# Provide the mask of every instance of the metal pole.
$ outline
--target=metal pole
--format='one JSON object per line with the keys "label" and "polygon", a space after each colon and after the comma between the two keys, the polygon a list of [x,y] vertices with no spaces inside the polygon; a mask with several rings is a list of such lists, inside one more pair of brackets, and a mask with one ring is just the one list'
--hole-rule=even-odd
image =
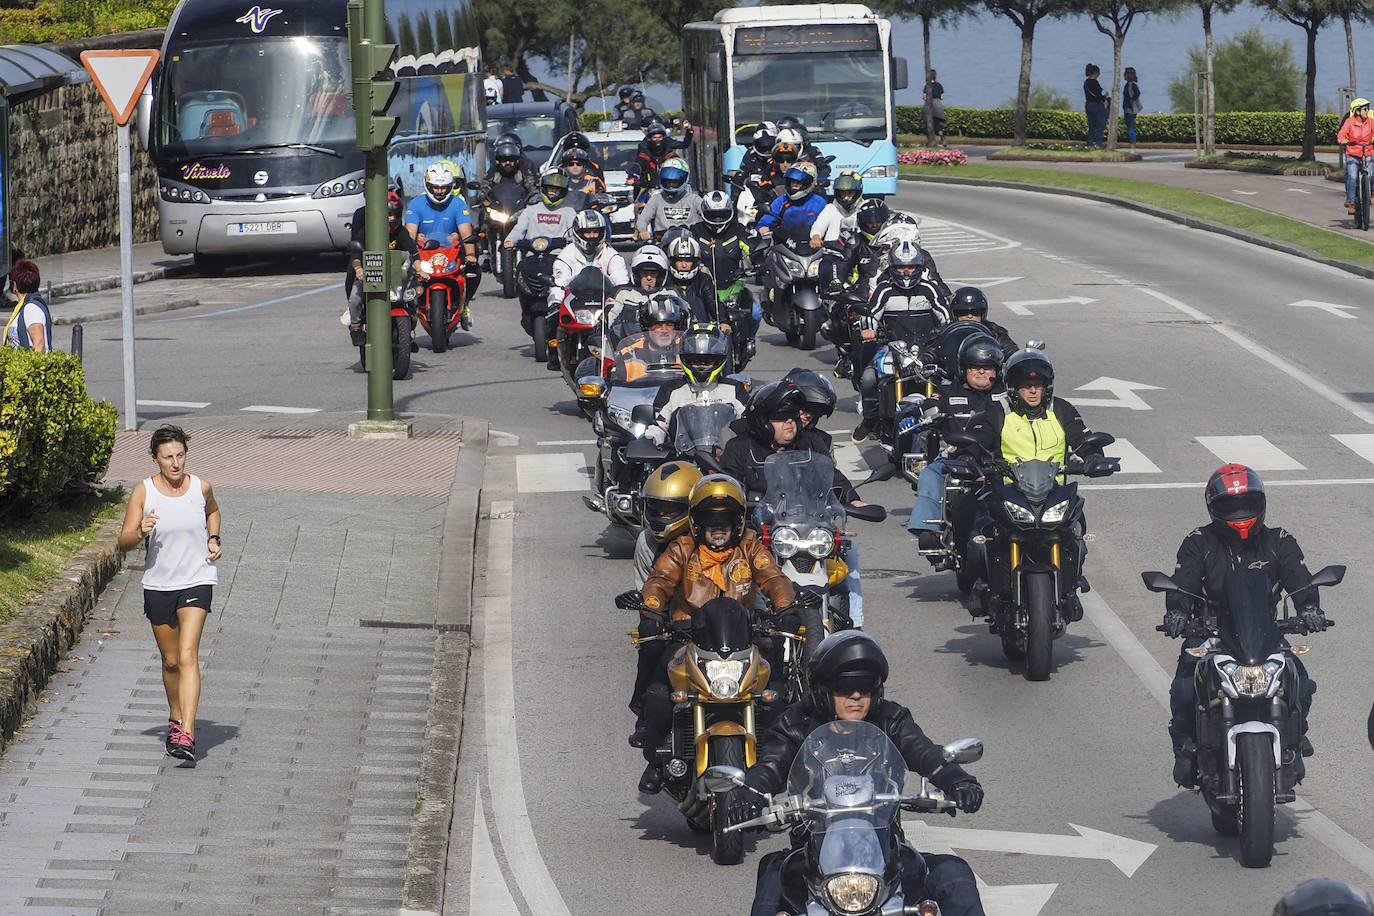
{"label": "metal pole", "polygon": [[[392,277],[388,268],[385,289],[366,292],[367,328],[368,420],[395,420],[393,396],[390,305],[389,289],[400,280]],[[365,247],[367,251],[384,252],[389,248],[388,213],[387,147],[383,146],[365,152]],[[374,43],[384,43],[386,22],[384,0],[363,0],[364,18],[364,36]],[[410,346],[407,338],[401,345]]]}
{"label": "metal pole", "polygon": [[119,201],[123,352],[124,430],[136,430],[138,425],[136,406],[135,361],[135,328],[134,319],[132,253],[133,225],[131,187],[131,159],[129,127],[127,123],[118,126],[118,187]]}

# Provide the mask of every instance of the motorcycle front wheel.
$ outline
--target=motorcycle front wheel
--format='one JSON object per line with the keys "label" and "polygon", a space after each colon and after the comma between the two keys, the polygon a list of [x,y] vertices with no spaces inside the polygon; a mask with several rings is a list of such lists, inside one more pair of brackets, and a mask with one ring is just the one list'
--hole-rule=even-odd
{"label": "motorcycle front wheel", "polygon": [[540,312],[534,315],[531,322],[532,326],[533,356],[538,362],[547,362],[549,348],[548,323],[547,314]]}
{"label": "motorcycle front wheel", "polygon": [[1275,770],[1272,739],[1268,733],[1243,733],[1237,737],[1236,756],[1239,779],[1238,831],[1240,838],[1240,857],[1242,866],[1250,868],[1263,868],[1269,866],[1273,853],[1275,822]]}
{"label": "motorcycle front wheel", "polygon": [[450,312],[450,299],[448,290],[437,283],[430,291],[428,296],[429,326],[433,352],[437,354],[445,351],[448,347],[448,338],[447,325]]}
{"label": "motorcycle front wheel", "polygon": [[[744,833],[739,831],[725,834],[724,829],[727,825],[727,813],[730,800],[739,789],[727,793],[715,795],[712,802],[711,826],[712,830],[712,859],[718,865],[736,865],[742,861],[744,853]],[[722,765],[745,769],[745,740],[737,735],[709,739],[711,765]]]}
{"label": "motorcycle front wheel", "polygon": [[1026,658],[1025,677],[1032,681],[1043,681],[1049,679],[1053,666],[1053,651],[1052,624],[1054,597],[1053,579],[1046,573],[1031,574],[1026,579],[1027,613]]}
{"label": "motorcycle front wheel", "polygon": [[507,299],[515,298],[516,292],[515,263],[514,253],[503,248],[500,251],[500,271],[503,297]]}
{"label": "motorcycle front wheel", "polygon": [[393,380],[402,380],[409,374],[411,357],[410,340],[410,319],[406,316],[393,316],[391,328],[392,340],[392,372]]}
{"label": "motorcycle front wheel", "polygon": [[817,336],[820,327],[821,315],[820,311],[804,311],[799,315],[798,326],[799,349],[806,351],[815,349]]}

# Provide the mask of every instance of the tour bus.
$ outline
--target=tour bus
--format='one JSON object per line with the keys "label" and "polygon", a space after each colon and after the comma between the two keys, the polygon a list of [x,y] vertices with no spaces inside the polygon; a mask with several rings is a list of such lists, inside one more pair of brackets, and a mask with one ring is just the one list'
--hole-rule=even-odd
{"label": "tour bus", "polygon": [[[346,0],[285,0],[263,7],[241,0],[181,0],[167,30],[160,61],[141,102],[139,123],[159,180],[159,220],[163,248],[168,254],[192,254],[201,273],[212,274],[245,255],[344,250],[349,240],[352,215],[363,203],[364,156],[356,147],[356,121],[351,102]],[[388,40],[400,46],[392,74],[400,85],[388,113],[401,119],[388,153],[388,175],[400,181],[406,197],[423,192],[423,170],[434,160],[451,160],[466,178],[479,177],[485,167],[485,128],[478,26],[469,0],[388,0]]]}
{"label": "tour bus", "polygon": [[684,114],[699,128],[691,151],[694,181],[698,188],[722,188],[721,174],[739,166],[757,124],[787,116],[795,117],[805,126],[808,137],[825,155],[834,155],[830,174],[851,168],[863,175],[865,194],[896,194],[897,168],[893,93],[907,86],[906,60],[892,55],[890,22],[862,5],[842,3],[743,7],[722,10],[710,21],[689,23],[682,33]]}

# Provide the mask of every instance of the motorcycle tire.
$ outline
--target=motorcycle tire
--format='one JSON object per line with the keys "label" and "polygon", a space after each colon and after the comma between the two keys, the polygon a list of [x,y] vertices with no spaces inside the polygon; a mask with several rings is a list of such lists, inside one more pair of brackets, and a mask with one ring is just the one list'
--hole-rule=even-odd
{"label": "motorcycle tire", "polygon": [[809,351],[815,349],[821,318],[821,313],[817,311],[807,311],[802,313],[798,322],[799,332],[799,348],[804,351]]}
{"label": "motorcycle tire", "polygon": [[1237,736],[1236,758],[1239,775],[1239,791],[1240,801],[1237,812],[1241,864],[1248,868],[1268,868],[1273,855],[1275,824],[1275,768],[1271,735],[1260,733],[1244,733]]}
{"label": "motorcycle tire", "polygon": [[1002,635],[1001,640],[1002,650],[1005,658],[1011,661],[1023,661],[1025,658],[1025,649],[1017,640],[1013,635]]}
{"label": "motorcycle tire", "polygon": [[805,627],[805,650],[803,656],[805,662],[809,665],[810,659],[818,646],[827,636],[823,614],[823,608],[801,610],[799,614],[799,623]]}
{"label": "motorcycle tire", "polygon": [[[731,797],[741,789],[735,789],[730,792],[713,796],[711,808],[712,844],[711,857],[717,865],[737,865],[742,861],[744,854],[744,832],[723,833],[727,823],[727,813]],[[723,765],[742,769],[746,767],[744,738],[736,735],[709,739],[710,764]]]}
{"label": "motorcycle tire", "polygon": [[365,372],[366,370],[366,345],[358,346],[360,362],[360,365]]}
{"label": "motorcycle tire", "polygon": [[437,284],[430,291],[428,299],[429,319],[429,327],[433,352],[437,354],[445,351],[448,347],[448,339],[447,324],[450,312],[450,299],[448,290]]}
{"label": "motorcycle tire", "polygon": [[1210,811],[1212,824],[1217,833],[1223,836],[1232,837],[1237,836],[1239,832],[1236,810],[1228,805],[1223,811],[1219,812],[1215,810]]}
{"label": "motorcycle tire", "polygon": [[410,322],[407,316],[393,316],[391,325],[392,341],[392,380],[402,380],[409,374],[411,360],[410,337]]}
{"label": "motorcycle tire", "polygon": [[1053,647],[1052,624],[1054,600],[1053,593],[1053,580],[1049,574],[1031,574],[1026,580],[1027,610],[1026,658],[1025,673],[1026,680],[1037,681],[1048,680],[1053,669]]}
{"label": "motorcycle tire", "polygon": [[504,298],[511,299],[515,297],[516,293],[515,270],[515,259],[512,252],[501,249],[500,258],[500,273],[502,284],[502,293]]}
{"label": "motorcycle tire", "polygon": [[542,363],[547,362],[549,349],[548,322],[546,314],[536,313],[531,320],[533,347],[533,356],[535,360]]}

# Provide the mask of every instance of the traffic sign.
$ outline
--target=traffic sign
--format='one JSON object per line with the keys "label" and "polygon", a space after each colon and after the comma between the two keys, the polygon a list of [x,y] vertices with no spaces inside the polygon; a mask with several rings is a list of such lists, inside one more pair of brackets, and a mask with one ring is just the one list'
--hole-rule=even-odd
{"label": "traffic sign", "polygon": [[158,60],[160,52],[154,49],[86,50],[79,55],[119,126],[127,124],[138,99]]}

